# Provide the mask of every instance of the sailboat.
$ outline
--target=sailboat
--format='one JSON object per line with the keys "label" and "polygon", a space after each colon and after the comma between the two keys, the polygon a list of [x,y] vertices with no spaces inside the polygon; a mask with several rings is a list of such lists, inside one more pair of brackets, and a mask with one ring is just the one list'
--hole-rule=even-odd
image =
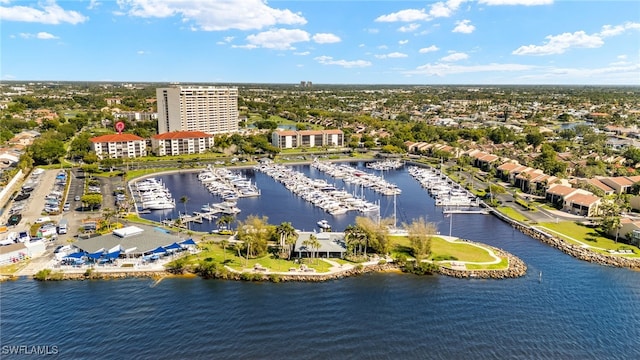
{"label": "sailboat", "polygon": [[397,211],[396,198],[396,194],[394,194],[394,202],[393,223],[393,227],[389,227],[389,234],[395,236],[407,236],[409,235],[407,230],[400,228],[397,227]]}

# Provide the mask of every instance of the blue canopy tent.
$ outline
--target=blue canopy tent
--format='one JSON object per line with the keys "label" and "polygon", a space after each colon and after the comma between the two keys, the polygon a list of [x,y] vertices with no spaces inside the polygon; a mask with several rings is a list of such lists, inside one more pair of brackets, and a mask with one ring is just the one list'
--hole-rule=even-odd
{"label": "blue canopy tent", "polygon": [[87,256],[89,259],[96,260],[100,258],[101,258],[104,253],[104,251],[102,250],[96,252],[87,254]]}
{"label": "blue canopy tent", "polygon": [[182,247],[177,243],[175,242],[171,244],[165,247],[163,247],[167,250],[175,250],[182,249]]}
{"label": "blue canopy tent", "polygon": [[167,252],[166,249],[160,246],[150,252],[153,254],[162,254]]}
{"label": "blue canopy tent", "polygon": [[105,256],[106,259],[112,260],[118,258],[121,252],[119,249],[118,251],[107,253]]}
{"label": "blue canopy tent", "polygon": [[78,252],[76,253],[69,254],[63,258],[70,259],[80,259],[87,254],[84,252]]}
{"label": "blue canopy tent", "polygon": [[185,246],[194,246],[197,244],[192,240],[194,239],[188,239],[186,240],[181,242],[180,245]]}

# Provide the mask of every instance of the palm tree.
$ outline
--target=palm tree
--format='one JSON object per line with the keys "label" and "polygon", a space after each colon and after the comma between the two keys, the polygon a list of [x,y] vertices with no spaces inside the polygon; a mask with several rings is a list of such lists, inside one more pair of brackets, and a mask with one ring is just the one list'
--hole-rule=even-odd
{"label": "palm tree", "polygon": [[[290,238],[296,234],[295,229],[290,222],[283,222],[276,227],[276,232],[279,236],[279,244],[281,253],[285,247],[290,244]],[[289,251],[289,257],[290,255],[290,249]]]}
{"label": "palm tree", "polygon": [[318,253],[317,252],[321,245],[317,237],[313,234],[311,234],[309,238],[311,248],[314,249],[314,257],[318,258],[317,257]]}
{"label": "palm tree", "polygon": [[104,208],[102,212],[103,214],[104,221],[106,222],[107,226],[107,227],[110,231],[111,220],[116,213],[115,210],[114,210],[110,208]]}
{"label": "palm tree", "polygon": [[187,212],[186,205],[189,199],[188,198],[186,195],[184,195],[180,198],[180,202],[184,205],[185,215],[187,215]]}
{"label": "palm tree", "polygon": [[225,239],[220,242],[220,243],[223,248],[223,254],[224,260],[226,263],[226,248],[229,244],[229,241]]}
{"label": "palm tree", "polygon": [[219,227],[224,226],[225,229],[228,229],[229,225],[234,221],[234,217],[230,215],[223,215],[216,222]]}

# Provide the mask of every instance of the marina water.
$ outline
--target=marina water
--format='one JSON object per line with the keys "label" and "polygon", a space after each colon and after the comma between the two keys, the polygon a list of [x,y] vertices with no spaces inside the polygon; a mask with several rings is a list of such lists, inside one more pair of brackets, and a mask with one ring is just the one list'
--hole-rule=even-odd
{"label": "marina water", "polygon": [[[640,274],[629,270],[605,267],[577,260],[518,232],[495,217],[484,215],[454,215],[452,224],[453,235],[501,247],[525,260],[529,269],[526,277],[503,280],[457,279],[440,276],[422,277],[395,273],[375,274],[320,283],[260,283],[174,278],[155,284],[153,280],[38,282],[24,279],[0,284],[0,359],[10,358],[7,346],[56,346],[59,358],[70,359],[126,358],[155,359],[197,358],[216,359],[360,359],[365,358],[388,359],[533,358],[556,359],[640,359]],[[251,214],[268,216],[271,223],[291,221],[296,228],[314,229],[317,220],[324,217],[340,230],[350,223],[357,214],[333,217],[291,194],[280,184],[247,168],[246,174],[255,179],[262,192],[260,198],[240,199],[241,217]],[[444,218],[423,189],[402,169],[384,174],[385,178],[404,189],[395,201],[399,222],[409,222],[419,215],[438,223],[441,232],[448,233],[450,218]],[[218,201],[206,193],[201,193],[195,174],[182,173],[162,177],[176,199],[187,195],[187,204],[178,203],[176,210],[196,211],[205,203]],[[393,198],[381,199],[381,216],[392,216]],[[301,166],[311,177],[322,177],[311,169]],[[375,194],[364,191],[367,200],[375,200]],[[188,189],[184,195],[177,189]]]}

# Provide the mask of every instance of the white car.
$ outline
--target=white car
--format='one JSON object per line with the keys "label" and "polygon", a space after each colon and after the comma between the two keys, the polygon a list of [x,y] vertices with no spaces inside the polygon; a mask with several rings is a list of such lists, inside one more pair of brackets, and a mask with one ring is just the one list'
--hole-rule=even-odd
{"label": "white car", "polygon": [[40,217],[35,220],[35,223],[38,224],[47,222],[51,221],[51,218],[49,217]]}

